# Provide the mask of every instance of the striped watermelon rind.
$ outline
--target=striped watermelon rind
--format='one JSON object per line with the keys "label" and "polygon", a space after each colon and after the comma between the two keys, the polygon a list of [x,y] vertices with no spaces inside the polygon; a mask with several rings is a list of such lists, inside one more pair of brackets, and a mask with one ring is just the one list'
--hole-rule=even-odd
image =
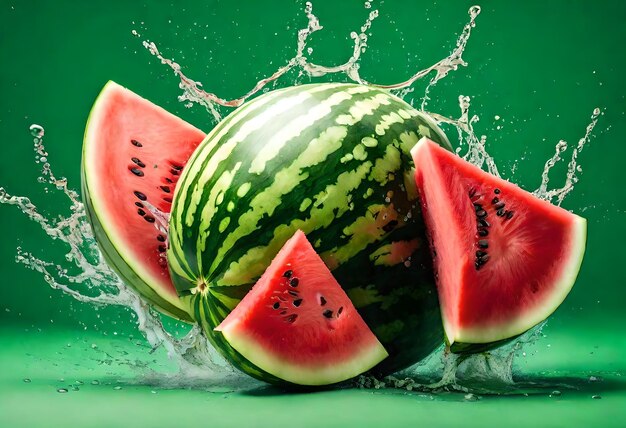
{"label": "striped watermelon rind", "polygon": [[288,88],[267,93],[243,105],[214,128],[195,151],[182,174],[175,192],[170,221],[168,258],[172,279],[180,295],[191,296],[194,317],[200,322],[209,338],[229,359],[252,375],[264,379],[265,374],[231,348],[219,332],[213,331],[238,303],[261,275],[284,243],[299,229],[305,232],[370,327],[391,355],[376,369],[386,373],[406,367],[425,357],[441,343],[443,336],[431,261],[414,182],[410,149],[424,135],[447,148],[451,147],[445,135],[429,117],[386,91],[356,84],[313,84]]}

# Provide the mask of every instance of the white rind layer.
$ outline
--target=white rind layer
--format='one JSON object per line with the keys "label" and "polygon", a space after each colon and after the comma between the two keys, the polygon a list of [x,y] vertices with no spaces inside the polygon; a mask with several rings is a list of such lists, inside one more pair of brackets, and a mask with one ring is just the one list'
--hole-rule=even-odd
{"label": "white rind layer", "polygon": [[359,356],[343,362],[331,362],[314,366],[303,366],[290,363],[270,353],[251,338],[244,333],[236,331],[237,323],[231,323],[221,331],[228,343],[244,357],[253,364],[270,374],[278,378],[294,384],[306,386],[320,386],[333,384],[350,379],[371,369],[388,356],[387,352],[378,340],[366,349],[362,349]]}

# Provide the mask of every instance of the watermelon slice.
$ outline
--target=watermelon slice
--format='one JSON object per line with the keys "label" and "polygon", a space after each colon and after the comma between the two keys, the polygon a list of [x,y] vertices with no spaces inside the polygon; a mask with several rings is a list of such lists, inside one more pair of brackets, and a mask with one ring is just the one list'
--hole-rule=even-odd
{"label": "watermelon slice", "polygon": [[185,303],[179,299],[170,278],[165,255],[168,237],[155,227],[155,218],[146,206],[146,202],[166,213],[170,212],[173,191],[181,171],[194,149],[203,139],[205,134],[181,119],[113,82],[108,82],[99,95],[90,113],[84,137],[82,168],[82,184],[84,204],[97,241],[106,261],[127,284],[135,289],[159,310],[183,320],[191,321]]}
{"label": "watermelon slice", "polygon": [[216,329],[221,332],[232,347],[252,364],[271,375],[267,377],[260,376],[256,372],[248,373],[265,380],[273,381],[275,377],[291,384],[314,386],[334,384],[354,377],[370,369],[389,355],[363,320],[346,294],[301,231],[297,232],[283,247],[254,287]]}
{"label": "watermelon slice", "polygon": [[423,137],[412,150],[416,171],[416,180],[429,236],[436,270],[438,290],[445,333],[452,350],[468,351],[468,344],[486,344],[504,340],[521,334],[548,317],[563,301],[575,282],[584,254],[586,238],[586,220],[538,198],[515,185],[485,172]]}

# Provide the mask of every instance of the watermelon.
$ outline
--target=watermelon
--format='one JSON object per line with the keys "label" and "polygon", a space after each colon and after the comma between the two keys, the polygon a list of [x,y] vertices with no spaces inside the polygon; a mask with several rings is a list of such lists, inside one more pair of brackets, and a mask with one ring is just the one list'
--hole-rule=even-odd
{"label": "watermelon", "polygon": [[445,334],[452,351],[472,352],[487,349],[486,344],[499,344],[526,331],[548,317],[563,301],[573,286],[583,259],[586,237],[586,223],[585,219],[541,199],[509,182],[489,174],[425,138],[412,149],[416,170],[415,176],[425,220],[429,233],[438,283],[438,289]]}
{"label": "watermelon", "polygon": [[115,83],[109,81],[101,91],[90,113],[84,137],[82,164],[82,194],[87,215],[100,249],[106,261],[127,285],[132,287],[159,310],[182,320],[191,321],[187,304],[178,297],[169,275],[166,258],[167,235],[155,226],[156,220],[147,207],[148,203],[165,213],[169,213],[174,189],[183,167],[193,151],[206,135],[188,123]]}
{"label": "watermelon", "polygon": [[375,368],[376,372],[386,373],[406,367],[422,359],[441,344],[443,335],[429,249],[419,207],[410,150],[423,135],[447,148],[451,147],[445,135],[429,117],[386,91],[357,84],[325,83],[297,86],[269,92],[245,104],[227,117],[212,130],[191,157],[175,191],[170,222],[170,244],[167,255],[173,282],[181,296],[191,296],[194,316],[202,325],[208,337],[224,355],[232,359],[238,356],[220,332],[214,331],[257,281],[286,242],[299,229],[303,231],[390,356]]}
{"label": "watermelon", "polygon": [[348,297],[309,242],[302,231],[298,231],[287,242],[253,288],[237,306],[215,330],[222,332],[226,341],[246,359],[272,376],[266,379],[273,381],[277,378],[285,382],[298,385],[315,386],[334,384],[354,377],[367,371],[388,356],[384,348],[365,323]]}

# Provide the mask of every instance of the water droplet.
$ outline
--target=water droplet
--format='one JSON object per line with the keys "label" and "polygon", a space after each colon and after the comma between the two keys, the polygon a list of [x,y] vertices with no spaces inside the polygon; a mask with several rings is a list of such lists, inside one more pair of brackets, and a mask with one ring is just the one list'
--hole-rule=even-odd
{"label": "water droplet", "polygon": [[588,382],[597,382],[601,380],[602,379],[598,377],[591,375],[593,376],[590,376],[588,380],[590,381]]}
{"label": "water droplet", "polygon": [[29,378],[24,378],[23,381],[25,383],[31,383],[31,379]]}
{"label": "water droplet", "polygon": [[98,380],[92,380],[91,383],[91,385],[99,385],[100,383],[100,381]]}
{"label": "water droplet", "polygon": [[597,106],[593,111],[593,115],[596,116],[600,115],[601,111],[599,107],[598,109]]}
{"label": "water droplet", "polygon": [[555,390],[550,393],[551,398],[552,397],[560,396],[562,395],[561,391],[557,390]]}
{"label": "water droplet", "polygon": [[477,5],[473,5],[469,10],[469,15],[473,18],[477,17],[480,13],[481,11],[481,7]]}
{"label": "water droplet", "polygon": [[120,390],[123,388],[120,386],[116,386],[112,389],[116,390]]}
{"label": "water droplet", "polygon": [[32,136],[37,138],[39,139],[43,137],[45,132],[44,128],[41,126],[37,124],[34,124],[30,125],[29,130]]}
{"label": "water droplet", "polygon": [[68,389],[64,388],[58,388],[57,391],[59,393],[67,393],[68,391]]}
{"label": "water droplet", "polygon": [[601,395],[593,395],[592,398],[595,399],[600,399],[602,398]]}
{"label": "water droplet", "polygon": [[472,401],[470,402],[478,401],[479,399],[479,397],[472,393],[469,393],[465,395],[464,398],[465,401]]}

